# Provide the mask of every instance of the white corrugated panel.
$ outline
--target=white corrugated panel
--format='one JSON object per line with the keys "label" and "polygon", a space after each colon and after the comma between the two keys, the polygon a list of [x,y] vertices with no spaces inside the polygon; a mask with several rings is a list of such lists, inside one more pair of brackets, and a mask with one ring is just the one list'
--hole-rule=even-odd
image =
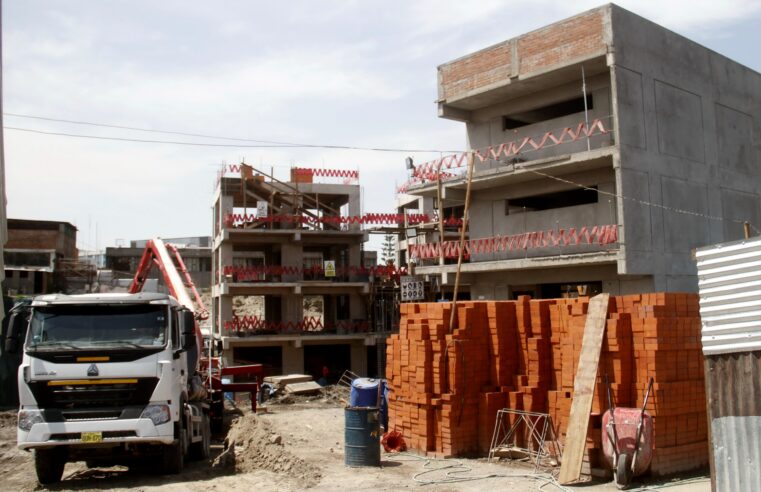
{"label": "white corrugated panel", "polygon": [[699,285],[703,353],[706,355],[761,350],[761,237],[696,249],[696,254]]}

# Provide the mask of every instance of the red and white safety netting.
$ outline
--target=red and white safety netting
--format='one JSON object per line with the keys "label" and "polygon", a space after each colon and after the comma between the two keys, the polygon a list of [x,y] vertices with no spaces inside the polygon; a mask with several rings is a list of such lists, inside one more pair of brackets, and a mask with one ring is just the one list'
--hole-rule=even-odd
{"label": "red and white safety netting", "polygon": [[[618,229],[616,225],[601,225],[597,226],[584,226],[580,228],[573,228],[530,232],[512,235],[473,239],[464,242],[463,257],[467,258],[474,254],[481,254],[565,246],[572,246],[588,244],[606,245],[616,243],[618,239]],[[416,259],[424,259],[439,258],[442,250],[445,258],[458,258],[460,249],[460,241],[446,241],[437,243],[409,244],[408,248],[410,257]]]}
{"label": "red and white safety netting", "polygon": [[[224,216],[225,225],[230,226],[252,223],[291,223],[308,225],[323,224],[341,225],[346,224],[369,224],[380,225],[384,224],[403,225],[417,225],[431,222],[436,219],[426,214],[371,213],[355,216],[324,216],[316,217],[305,215],[270,215],[259,217],[253,214],[229,213]],[[461,219],[452,216],[444,219],[444,226],[458,226],[462,223]]]}
{"label": "red and white safety netting", "polygon": [[[498,145],[473,151],[474,158],[481,162],[488,160],[498,160],[504,158],[515,157],[521,154],[560,144],[573,142],[597,135],[604,135],[612,131],[604,126],[603,119],[595,119],[587,125],[584,121],[580,123],[575,127],[567,127],[557,130],[552,130],[537,136],[528,136]],[[468,152],[460,152],[414,166],[411,178],[405,183],[397,188],[397,193],[406,193],[409,187],[415,185],[438,179],[440,174],[443,180],[459,176],[458,174],[446,171],[466,167]]]}
{"label": "red and white safety netting", "polygon": [[[294,176],[309,176],[313,178],[339,179],[345,184],[357,184],[359,181],[359,170],[336,169],[317,167],[313,168],[301,167],[296,167],[291,169]],[[217,184],[222,177],[236,175],[240,176],[242,164],[226,164],[221,166],[217,173],[216,180]]]}

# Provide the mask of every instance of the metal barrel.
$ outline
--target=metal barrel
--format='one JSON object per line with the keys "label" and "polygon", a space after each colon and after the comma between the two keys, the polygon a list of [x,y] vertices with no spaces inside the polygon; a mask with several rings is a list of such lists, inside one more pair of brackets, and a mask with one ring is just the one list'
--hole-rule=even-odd
{"label": "metal barrel", "polygon": [[345,466],[380,466],[380,440],[379,407],[345,407]]}
{"label": "metal barrel", "polygon": [[352,383],[350,392],[349,407],[380,407],[380,417],[381,425],[386,429],[388,420],[387,395],[388,388],[386,379],[360,378],[356,378]]}

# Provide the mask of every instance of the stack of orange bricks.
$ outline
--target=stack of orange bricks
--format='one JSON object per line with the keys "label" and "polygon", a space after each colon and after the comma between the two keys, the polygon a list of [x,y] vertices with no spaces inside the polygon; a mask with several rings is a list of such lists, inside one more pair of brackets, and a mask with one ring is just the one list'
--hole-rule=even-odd
{"label": "stack of orange bricks", "polygon": [[[389,428],[401,431],[411,449],[443,456],[482,455],[489,451],[497,410],[504,408],[550,413],[561,443],[564,439],[572,400],[574,380],[585,326],[588,298],[539,300],[522,297],[515,301],[458,302],[456,328],[449,331],[450,303],[402,304],[400,334],[391,336],[387,346],[387,375],[389,382]],[[647,408],[655,423],[653,473],[663,474],[696,468],[707,463],[707,425],[697,295],[664,293],[611,297],[587,442],[587,460],[590,468],[605,468],[601,452],[601,414],[608,408],[605,375],[610,382],[612,397],[616,406],[641,406],[649,377],[656,379]]]}

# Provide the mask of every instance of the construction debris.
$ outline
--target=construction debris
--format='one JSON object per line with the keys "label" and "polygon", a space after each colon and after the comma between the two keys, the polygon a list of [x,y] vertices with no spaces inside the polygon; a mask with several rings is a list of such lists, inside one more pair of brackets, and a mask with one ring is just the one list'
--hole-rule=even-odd
{"label": "construction debris", "polygon": [[288,374],[290,375],[269,376],[264,378],[264,383],[268,383],[272,385],[277,391],[284,389],[286,385],[305,382],[313,381],[313,377],[309,375],[299,374]]}
{"label": "construction debris", "polygon": [[285,392],[288,394],[313,394],[318,393],[322,391],[322,386],[313,381],[294,383],[285,385]]}

